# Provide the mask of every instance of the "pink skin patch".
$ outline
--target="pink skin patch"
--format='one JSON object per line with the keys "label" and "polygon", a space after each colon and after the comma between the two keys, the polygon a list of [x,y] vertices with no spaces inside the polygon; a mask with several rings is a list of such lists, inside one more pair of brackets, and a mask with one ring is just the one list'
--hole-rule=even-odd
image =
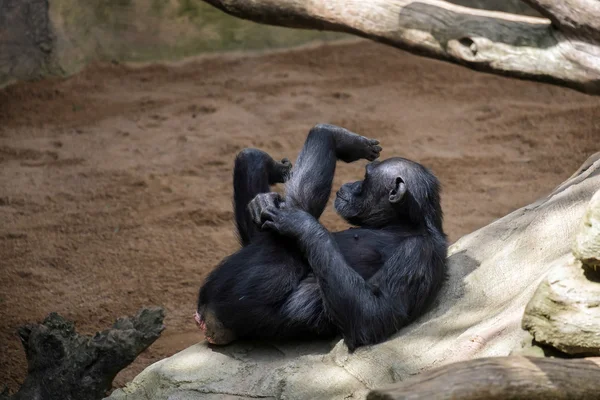
{"label": "pink skin patch", "polygon": [[207,332],[206,324],[202,317],[199,315],[197,311],[196,311],[194,315],[194,319],[198,327],[203,333],[208,343],[214,344],[214,343],[213,339],[209,336],[208,336],[206,330]]}

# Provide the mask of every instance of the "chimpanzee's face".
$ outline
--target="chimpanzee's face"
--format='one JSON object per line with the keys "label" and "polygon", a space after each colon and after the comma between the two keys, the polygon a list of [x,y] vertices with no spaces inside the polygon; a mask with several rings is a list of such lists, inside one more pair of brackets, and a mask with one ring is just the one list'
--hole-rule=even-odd
{"label": "chimpanzee's face", "polygon": [[334,205],[337,213],[351,224],[358,226],[382,226],[394,219],[397,214],[397,208],[401,206],[402,200],[407,190],[402,174],[402,162],[396,159],[390,159],[382,162],[376,161],[367,164],[364,180],[344,184],[337,193]]}

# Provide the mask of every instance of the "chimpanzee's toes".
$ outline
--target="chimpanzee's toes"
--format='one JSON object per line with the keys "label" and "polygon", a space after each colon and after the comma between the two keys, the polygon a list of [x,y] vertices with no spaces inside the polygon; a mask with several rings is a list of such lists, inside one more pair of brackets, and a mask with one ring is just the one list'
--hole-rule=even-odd
{"label": "chimpanzee's toes", "polygon": [[212,338],[207,336],[205,336],[206,341],[210,344],[216,344]]}
{"label": "chimpanzee's toes", "polygon": [[273,185],[277,183],[285,183],[289,177],[292,168],[292,164],[288,158],[284,158],[279,162],[275,162],[269,175],[269,184]]}
{"label": "chimpanzee's toes", "polygon": [[197,311],[196,311],[194,315],[194,318],[197,326],[201,331],[205,333],[206,331],[206,325],[203,319]]}
{"label": "chimpanzee's toes", "polygon": [[367,154],[366,154],[365,158],[369,161],[373,161],[379,157],[382,150],[382,148],[379,144],[379,141],[374,139],[367,139],[368,144],[365,150]]}

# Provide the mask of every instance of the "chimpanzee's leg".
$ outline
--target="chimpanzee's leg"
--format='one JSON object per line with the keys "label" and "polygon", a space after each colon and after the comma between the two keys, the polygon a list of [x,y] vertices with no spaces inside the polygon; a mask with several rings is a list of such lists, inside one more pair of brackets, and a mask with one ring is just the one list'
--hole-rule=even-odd
{"label": "chimpanzee's leg", "polygon": [[260,230],[252,223],[252,220],[247,210],[248,203],[258,194],[270,191],[269,186],[278,183],[283,183],[289,174],[291,167],[291,163],[286,159],[278,162],[265,152],[257,149],[248,148],[241,151],[237,156],[235,160],[233,183],[234,192],[233,196],[235,219],[241,244],[244,246],[248,245],[252,239]]}
{"label": "chimpanzee's leg", "polygon": [[312,128],[293,168],[290,177],[285,184],[285,206],[298,208],[308,212],[318,219],[324,210],[330,196],[337,158],[348,163],[362,159],[373,160],[378,157],[381,150],[379,142],[356,134],[337,126],[325,124],[320,124]]}

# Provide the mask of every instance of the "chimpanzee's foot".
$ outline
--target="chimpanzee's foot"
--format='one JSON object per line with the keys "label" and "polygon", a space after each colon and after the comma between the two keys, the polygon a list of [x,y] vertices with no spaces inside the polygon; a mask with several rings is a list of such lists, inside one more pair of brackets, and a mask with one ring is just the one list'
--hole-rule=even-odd
{"label": "chimpanzee's foot", "polygon": [[348,163],[356,161],[360,159],[364,159],[372,161],[378,158],[382,149],[379,145],[379,141],[359,135],[339,126],[328,124],[318,124],[310,131],[322,132],[333,135],[335,141],[336,151],[336,155],[338,159]]}
{"label": "chimpanzee's foot", "polygon": [[202,314],[195,312],[194,317],[196,324],[203,333],[208,343],[218,345],[225,345],[230,343],[236,339],[235,334],[231,331],[225,328],[220,321],[218,321],[212,312],[206,310]]}
{"label": "chimpanzee's foot", "polygon": [[278,183],[285,183],[290,176],[290,172],[292,168],[292,163],[287,158],[284,158],[279,162],[273,160],[273,164],[270,166],[269,173],[269,184],[272,185]]}
{"label": "chimpanzee's foot", "polygon": [[354,143],[351,152],[351,159],[354,158],[354,160],[365,159],[369,161],[373,161],[378,158],[379,158],[382,148],[379,144],[379,140],[371,139],[363,136],[359,136],[353,139]]}
{"label": "chimpanzee's foot", "polygon": [[245,148],[238,153],[235,160],[234,174],[241,174],[241,175],[257,173],[262,175],[266,171],[267,175],[268,185],[274,185],[277,183],[284,183],[289,176],[292,166],[291,162],[286,157],[280,161],[274,160],[268,153],[262,150],[254,148]]}

